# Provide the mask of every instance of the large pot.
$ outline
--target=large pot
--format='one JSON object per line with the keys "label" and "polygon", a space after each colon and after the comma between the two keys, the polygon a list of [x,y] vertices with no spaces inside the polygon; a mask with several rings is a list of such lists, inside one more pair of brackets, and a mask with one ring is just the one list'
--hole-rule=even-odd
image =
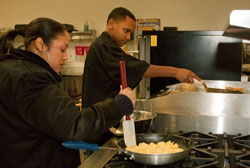
{"label": "large pot", "polygon": [[[152,127],[153,121],[153,119],[157,117],[157,114],[153,112],[137,110],[134,110],[133,115],[132,113],[131,118],[133,118],[135,123],[135,130],[137,134],[140,133],[146,133],[150,131]],[[123,136],[123,132],[122,123],[120,123],[120,125],[116,128],[112,127],[110,130],[112,133],[118,136]],[[123,121],[122,119],[121,122]]]}
{"label": "large pot", "polygon": [[144,134],[137,134],[136,137],[136,141],[137,145],[143,142],[148,143],[152,142],[156,143],[162,141],[166,142],[170,140],[170,141],[178,144],[181,149],[182,147],[183,151],[182,152],[178,152],[169,154],[144,154],[133,152],[131,152],[127,150],[125,150],[126,146],[124,142],[124,139],[122,138],[117,142],[118,148],[122,151],[126,151],[120,154],[124,154],[136,162],[143,164],[150,165],[163,165],[175,163],[184,159],[188,157],[190,151],[193,146],[193,141],[192,141],[188,138],[173,135],[164,133],[146,133]]}

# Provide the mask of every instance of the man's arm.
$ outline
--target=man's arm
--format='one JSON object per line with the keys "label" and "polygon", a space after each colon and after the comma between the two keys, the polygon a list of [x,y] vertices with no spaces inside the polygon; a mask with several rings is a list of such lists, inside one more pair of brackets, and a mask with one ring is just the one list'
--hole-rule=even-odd
{"label": "man's arm", "polygon": [[143,76],[143,78],[160,77],[173,77],[180,81],[180,82],[193,83],[193,78],[197,79],[198,81],[202,81],[196,74],[189,70],[181,68],[178,68],[170,66],[162,66],[154,65],[150,64],[150,65],[146,71]]}

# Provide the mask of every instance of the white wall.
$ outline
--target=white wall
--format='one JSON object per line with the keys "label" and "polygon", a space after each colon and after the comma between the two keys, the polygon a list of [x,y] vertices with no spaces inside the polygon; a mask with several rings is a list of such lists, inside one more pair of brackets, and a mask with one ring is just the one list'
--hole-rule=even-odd
{"label": "white wall", "polygon": [[105,29],[107,16],[112,9],[119,6],[122,6],[127,8],[134,13],[137,18],[160,18],[161,20],[162,26],[177,26],[179,30],[225,30],[231,10],[236,9],[250,9],[250,0],[43,0],[39,1],[29,0],[2,0],[0,4],[0,28],[7,27],[14,27],[15,24],[25,24],[38,17],[49,17],[63,23],[73,24],[77,30],[83,30],[83,26],[85,17],[89,20],[90,29],[96,29],[98,35]]}

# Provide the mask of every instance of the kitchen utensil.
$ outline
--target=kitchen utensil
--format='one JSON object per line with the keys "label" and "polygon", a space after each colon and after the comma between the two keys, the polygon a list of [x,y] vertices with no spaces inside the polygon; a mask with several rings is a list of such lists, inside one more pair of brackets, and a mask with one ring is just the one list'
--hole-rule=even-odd
{"label": "kitchen utensil", "polygon": [[118,140],[117,144],[119,149],[124,150],[126,151],[125,155],[129,158],[133,159],[134,161],[142,164],[151,165],[162,165],[175,163],[184,159],[188,156],[190,151],[193,146],[193,141],[192,141],[188,138],[173,135],[164,133],[144,133],[142,134],[137,134],[136,137],[137,144],[144,142],[147,143],[153,142],[156,143],[162,141],[166,142],[170,140],[170,141],[178,144],[181,149],[182,147],[183,151],[182,152],[178,152],[169,154],[145,154],[127,151],[126,149],[126,145],[124,144],[124,140],[123,138],[119,140]]}
{"label": "kitchen utensil", "polygon": [[215,93],[232,93],[239,94],[243,94],[244,90],[243,88],[237,88],[229,87],[225,87],[225,89],[213,88],[211,88],[207,87],[207,86],[204,81],[200,82],[198,80],[194,79],[194,81],[198,83],[203,85],[206,91],[206,92]]}
{"label": "kitchen utensil", "polygon": [[[124,121],[123,122],[123,127],[124,139],[125,143],[128,147],[133,146],[137,145],[136,144],[135,129],[134,123],[134,119],[132,119],[131,120],[130,115],[126,115],[126,117]],[[125,63],[124,61],[120,61],[120,71],[121,77],[122,89],[126,88],[127,86],[126,74]]]}
{"label": "kitchen utensil", "polygon": [[[131,113],[131,118],[134,119],[135,131],[137,133],[147,133],[151,128],[153,123],[153,119],[157,117],[157,114],[154,112],[138,110],[134,110],[132,114]],[[116,128],[112,127],[110,130],[114,135],[119,136],[123,136],[123,129],[122,124],[123,120],[121,120],[121,124]]]}
{"label": "kitchen utensil", "polygon": [[182,137],[180,136],[163,133],[144,133],[142,134],[138,134],[136,135],[136,139],[138,144],[143,142],[147,143],[154,142],[154,143],[171,141],[171,142],[176,143],[180,146],[179,147],[183,149],[183,151],[169,154],[145,154],[133,152],[126,150],[126,145],[124,141],[124,138],[118,139],[117,144],[118,148],[102,147],[100,147],[96,144],[90,144],[85,142],[77,141],[70,141],[62,143],[63,146],[71,149],[75,149],[77,150],[82,149],[96,151],[103,149],[104,150],[115,150],[119,151],[119,154],[125,158],[128,158],[133,160],[138,163],[149,165],[163,165],[175,163],[184,159],[189,155],[189,153],[193,146],[193,141],[188,138]]}

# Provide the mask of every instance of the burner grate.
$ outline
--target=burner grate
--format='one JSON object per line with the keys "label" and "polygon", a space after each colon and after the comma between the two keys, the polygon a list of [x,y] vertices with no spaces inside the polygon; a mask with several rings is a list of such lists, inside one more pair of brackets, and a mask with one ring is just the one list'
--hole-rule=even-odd
{"label": "burner grate", "polygon": [[241,136],[233,137],[234,142],[233,143],[236,149],[241,149],[243,148],[250,149],[250,135],[245,135],[247,136]]}

